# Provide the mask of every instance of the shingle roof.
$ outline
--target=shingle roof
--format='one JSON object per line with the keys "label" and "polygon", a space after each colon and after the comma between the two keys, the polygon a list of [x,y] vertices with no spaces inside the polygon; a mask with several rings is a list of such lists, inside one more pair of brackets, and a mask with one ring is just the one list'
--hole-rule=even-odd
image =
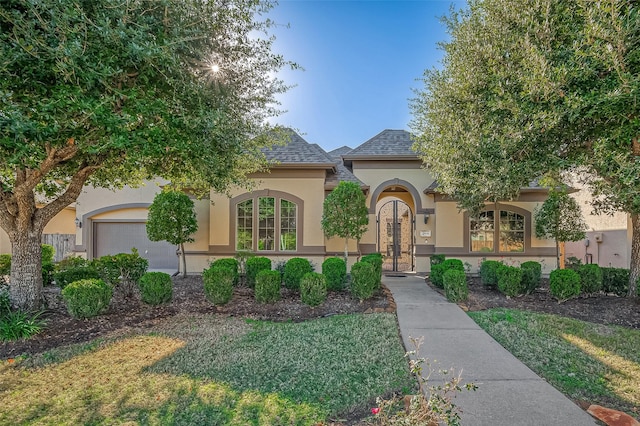
{"label": "shingle roof", "polygon": [[333,158],[339,158],[344,155],[352,151],[352,148],[351,148],[347,146],[343,146],[341,147],[333,150],[327,153]]}
{"label": "shingle roof", "polygon": [[310,144],[294,131],[288,128],[289,140],[285,145],[278,145],[274,146],[270,149],[264,149],[263,151],[267,160],[271,163],[276,163],[271,167],[289,167],[299,165],[303,165],[306,167],[313,167],[331,169],[335,169],[335,162],[321,147],[316,144]]}
{"label": "shingle roof", "polygon": [[411,149],[413,142],[411,134],[404,130],[392,130],[386,129],[380,133],[344,155],[345,160],[362,159],[380,157],[385,157],[385,159],[394,158],[418,158],[417,154]]}

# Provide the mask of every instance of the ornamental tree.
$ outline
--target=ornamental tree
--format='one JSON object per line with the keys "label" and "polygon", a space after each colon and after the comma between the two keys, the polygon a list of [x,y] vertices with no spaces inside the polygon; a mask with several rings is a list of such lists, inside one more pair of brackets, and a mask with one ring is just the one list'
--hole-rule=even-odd
{"label": "ornamental tree", "polygon": [[260,16],[272,6],[271,2],[180,0],[100,0],[79,2],[47,0],[8,0],[0,10],[0,226],[8,233],[12,248],[10,299],[15,307],[36,308],[41,300],[40,241],[44,226],[65,207],[74,202],[85,185],[117,189],[126,184],[136,185],[146,178],[165,177],[176,187],[187,186],[196,192],[211,188],[217,191],[245,183],[246,173],[263,168],[264,158],[259,149],[271,143],[265,128],[266,119],[277,114],[273,97],[287,88],[272,75],[289,63],[271,51],[273,39],[267,34],[272,23]]}
{"label": "ornamental tree", "polygon": [[363,234],[366,232],[368,223],[368,210],[366,206],[366,198],[362,190],[359,185],[353,182],[347,182],[343,181],[326,197],[323,206],[323,213],[321,224],[323,230],[326,237],[330,238],[336,236],[345,239],[345,263],[348,259],[348,243],[349,239],[360,240]]}
{"label": "ornamental tree", "polygon": [[593,208],[597,212],[606,213],[616,210],[629,213],[633,228],[629,295],[635,295],[635,283],[640,275],[640,161],[640,105],[637,101],[640,89],[640,43],[639,9],[636,2],[575,0],[469,0],[467,9],[460,11],[453,10],[444,21],[451,39],[441,44],[444,55],[441,68],[425,71],[424,88],[417,91],[411,105],[414,118],[411,129],[418,135],[415,147],[437,179],[442,190],[458,199],[461,207],[476,211],[482,203],[515,198],[521,188],[549,172],[581,171],[595,178],[589,183],[594,194]]}
{"label": "ornamental tree", "polygon": [[534,212],[535,224],[535,233],[538,238],[552,238],[555,240],[556,248],[557,268],[560,268],[559,246],[559,242],[577,241],[585,238],[586,224],[579,206],[575,199],[569,196],[565,191],[551,190],[548,197],[540,207]]}
{"label": "ornamental tree", "polygon": [[146,229],[148,237],[151,241],[165,241],[178,246],[181,254],[183,277],[187,277],[186,256],[183,243],[195,241],[191,236],[197,231],[198,227],[194,203],[185,193],[174,191],[164,191],[157,194],[149,208],[148,217],[146,225]]}

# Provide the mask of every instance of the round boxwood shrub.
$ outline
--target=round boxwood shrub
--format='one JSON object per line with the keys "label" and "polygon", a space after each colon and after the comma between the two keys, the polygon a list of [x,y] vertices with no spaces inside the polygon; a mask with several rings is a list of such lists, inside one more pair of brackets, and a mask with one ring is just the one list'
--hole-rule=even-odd
{"label": "round boxwood shrub", "polygon": [[346,283],[347,269],[346,262],[341,258],[333,257],[325,260],[322,265],[322,274],[325,276],[328,290],[337,291],[344,289],[345,281]]}
{"label": "round boxwood shrub", "polygon": [[313,268],[308,259],[295,257],[288,260],[285,266],[283,277],[284,286],[292,290],[299,290],[302,277],[308,273],[313,272]]}
{"label": "round boxwood shrub", "polygon": [[601,267],[601,270],[603,274],[603,286],[602,290],[606,293],[612,293],[621,296],[626,296],[628,292],[630,270],[625,268]]}
{"label": "round boxwood shrub", "polygon": [[467,300],[468,296],[468,287],[465,272],[454,269],[448,269],[443,275],[445,294],[448,300],[452,302],[457,302]]}
{"label": "round boxwood shrub", "polygon": [[223,267],[211,267],[203,271],[203,284],[206,298],[215,305],[223,305],[227,303],[231,300],[233,293],[233,284],[234,274],[229,268]]}
{"label": "round boxwood shrub", "polygon": [[376,290],[378,277],[374,267],[371,263],[365,262],[356,262],[351,269],[351,280],[350,291],[353,296],[361,301],[371,298]]}
{"label": "round boxwood shrub", "polygon": [[575,271],[570,269],[556,269],[550,273],[550,293],[561,302],[579,295],[581,290],[579,274]]}
{"label": "round boxwood shrub", "polygon": [[581,265],[576,269],[580,277],[581,285],[581,289],[583,293],[588,294],[596,293],[602,290],[603,284],[603,274],[602,270],[599,265],[595,264],[584,264],[586,265]]}
{"label": "round boxwood shrub", "polygon": [[138,283],[142,300],[146,303],[152,305],[158,305],[170,301],[173,293],[171,276],[169,274],[161,272],[146,272],[140,279]]}
{"label": "round boxwood shrub", "polygon": [[509,297],[512,297],[517,295],[524,294],[524,289],[522,285],[522,276],[523,272],[521,268],[506,265],[502,265],[497,269],[498,283],[498,287],[499,291]]}
{"label": "round boxwood shrub", "polygon": [[80,266],[76,267],[70,267],[67,269],[61,270],[55,273],[53,277],[56,284],[62,289],[63,289],[69,284],[75,281],[86,279],[99,279],[100,277],[97,270],[91,266]]}
{"label": "round boxwood shrub", "polygon": [[210,267],[224,267],[229,269],[234,272],[234,286],[237,286],[239,282],[239,261],[234,258],[222,258],[214,261],[210,264]]}
{"label": "round boxwood shrub", "polygon": [[260,257],[251,257],[246,260],[246,283],[248,287],[253,288],[255,287],[256,277],[259,272],[263,270],[271,270],[271,261],[269,258],[258,256]]}
{"label": "round boxwood shrub", "polygon": [[464,266],[461,260],[457,259],[446,259],[442,263],[436,264],[431,266],[431,271],[430,278],[433,285],[440,288],[444,288],[443,274],[448,270],[452,269],[462,271],[464,272]]}
{"label": "round boxwood shrub", "polygon": [[535,291],[540,285],[542,266],[539,262],[533,261],[529,261],[521,263],[522,275],[522,280],[521,282],[523,290],[527,293],[531,293]]}
{"label": "round boxwood shrub", "polygon": [[96,316],[108,307],[112,296],[112,288],[102,280],[98,279],[84,279],[68,284],[62,291],[62,295],[68,310],[71,315],[76,318],[87,318]]}
{"label": "round boxwood shrub", "polygon": [[498,282],[497,270],[502,264],[501,262],[493,260],[486,260],[481,263],[480,270],[481,283],[487,287],[496,287]]}
{"label": "round boxwood shrub", "polygon": [[254,295],[256,300],[260,303],[273,303],[279,300],[281,296],[280,292],[281,286],[281,273],[276,270],[262,270],[257,274]]}
{"label": "round boxwood shrub", "polygon": [[313,272],[309,272],[302,277],[300,284],[300,290],[302,302],[312,307],[318,306],[326,300],[327,294],[326,278],[321,274]]}
{"label": "round boxwood shrub", "polygon": [[377,279],[376,288],[379,288],[381,284],[382,272],[383,259],[381,253],[373,253],[363,256],[361,259],[362,262],[366,262],[370,263],[374,266],[374,270],[378,278]]}

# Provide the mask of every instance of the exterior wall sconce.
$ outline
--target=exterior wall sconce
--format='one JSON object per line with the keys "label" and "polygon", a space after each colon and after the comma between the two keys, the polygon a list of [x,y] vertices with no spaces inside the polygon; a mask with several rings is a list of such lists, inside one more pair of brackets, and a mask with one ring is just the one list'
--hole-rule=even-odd
{"label": "exterior wall sconce", "polygon": [[76,217],[75,220],[75,224],[77,228],[82,228],[82,221]]}
{"label": "exterior wall sconce", "polygon": [[424,224],[427,224],[429,219],[430,215],[429,213],[425,213],[424,216]]}

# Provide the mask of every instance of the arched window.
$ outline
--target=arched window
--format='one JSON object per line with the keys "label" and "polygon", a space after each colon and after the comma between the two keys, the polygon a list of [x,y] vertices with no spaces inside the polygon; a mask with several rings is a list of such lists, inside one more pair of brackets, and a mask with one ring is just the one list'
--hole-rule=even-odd
{"label": "arched window", "polygon": [[525,245],[526,219],[524,215],[514,211],[506,209],[501,209],[497,210],[488,210],[481,212],[477,218],[470,218],[469,224],[470,252],[491,253],[512,253],[516,252],[520,253],[525,251]]}
{"label": "arched window", "polygon": [[297,251],[298,246],[298,203],[279,195],[272,196],[266,193],[267,196],[256,196],[237,202],[235,210],[236,220],[236,239],[235,244],[236,250],[251,250],[267,252]]}

